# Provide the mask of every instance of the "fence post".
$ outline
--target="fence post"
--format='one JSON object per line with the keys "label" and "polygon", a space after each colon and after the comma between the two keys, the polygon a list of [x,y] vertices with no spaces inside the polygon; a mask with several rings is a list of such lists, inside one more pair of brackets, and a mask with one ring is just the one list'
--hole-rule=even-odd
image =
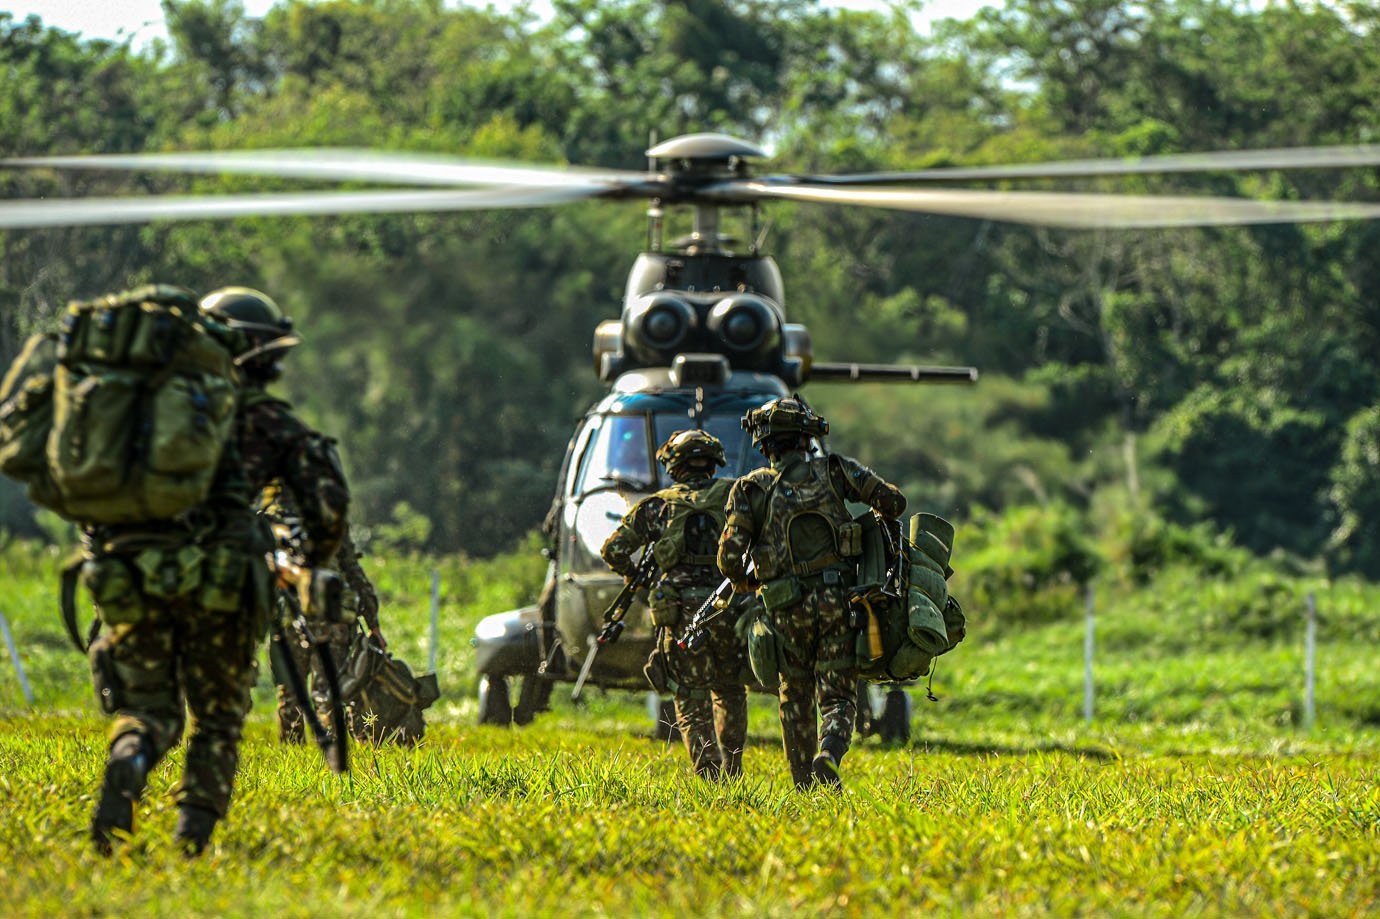
{"label": "fence post", "polygon": [[1093,667],[1094,663],[1095,605],[1095,589],[1090,583],[1086,589],[1086,626],[1084,648],[1085,665],[1084,694],[1084,717],[1086,722],[1091,724],[1093,720],[1094,708],[1094,686]]}
{"label": "fence post", "polygon": [[437,668],[439,633],[440,575],[438,570],[433,569],[431,573],[430,616],[430,634],[429,671],[435,673]]}
{"label": "fence post", "polygon": [[1306,612],[1305,669],[1304,728],[1311,731],[1314,725],[1315,717],[1316,642],[1317,634],[1317,615],[1315,593],[1310,591],[1307,596]]}
{"label": "fence post", "polygon": [[23,693],[26,703],[30,705],[34,704],[34,697],[7,620],[4,614],[0,611],[0,629],[3,633],[4,639]]}

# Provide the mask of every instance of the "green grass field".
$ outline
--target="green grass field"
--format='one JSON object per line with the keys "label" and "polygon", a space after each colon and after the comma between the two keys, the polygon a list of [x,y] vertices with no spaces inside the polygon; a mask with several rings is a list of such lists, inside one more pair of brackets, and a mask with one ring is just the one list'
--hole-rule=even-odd
{"label": "green grass field", "polygon": [[[861,740],[847,761],[845,793],[790,791],[770,698],[755,699],[743,782],[705,786],[688,777],[683,750],[654,741],[641,699],[596,695],[580,710],[563,701],[531,727],[512,730],[474,727],[473,676],[467,657],[469,630],[479,616],[525,600],[542,574],[533,555],[481,563],[450,560],[441,565],[446,592],[440,672],[446,694],[433,710],[428,740],[416,751],[358,749],[351,777],[332,778],[313,749],[279,747],[271,738],[271,689],[263,685],[252,717],[234,809],[205,859],[187,864],[173,853],[171,798],[181,754],[157,771],[139,816],[137,840],[106,861],[89,852],[84,834],[106,741],[79,656],[66,646],[52,605],[57,557],[29,546],[0,552],[1,610],[10,618],[39,699],[27,708],[6,660],[0,674],[0,915],[66,915],[804,915],[1102,913],[1139,915],[1370,914],[1380,908],[1380,686],[1367,614],[1378,594],[1356,585],[1319,585],[1323,622],[1316,728],[1301,729],[1302,629],[1227,629],[1210,590],[1170,614],[1142,591],[1110,592],[1099,622],[1098,716],[1090,726],[1082,721],[1082,627],[1077,609],[1057,623],[1000,633],[974,610],[971,638],[940,665],[932,705],[916,690],[913,742],[901,749]],[[374,559],[391,635],[405,658],[425,662],[427,560]]]}

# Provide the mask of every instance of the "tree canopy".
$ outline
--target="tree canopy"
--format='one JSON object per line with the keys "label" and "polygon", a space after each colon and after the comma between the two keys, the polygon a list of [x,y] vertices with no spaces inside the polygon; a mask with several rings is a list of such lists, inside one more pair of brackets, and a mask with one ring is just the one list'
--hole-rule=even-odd
{"label": "tree canopy", "polygon": [[[0,155],[290,146],[364,146],[640,169],[649,137],[717,129],[771,145],[774,169],[829,172],[1373,141],[1380,135],[1380,13],[1368,3],[1250,5],[1230,0],[1013,0],[921,36],[897,13],[842,12],[808,0],[556,0],[551,19],[429,0],[286,0],[256,21],[234,0],[166,0],[171,44],[140,52],[0,16]],[[819,359],[971,361],[986,374],[976,391],[813,388],[809,396],[836,419],[839,444],[900,481],[917,504],[949,514],[1055,499],[1091,507],[1094,495],[1114,491],[1188,521],[1209,520],[1258,552],[1281,548],[1380,576],[1380,539],[1375,535],[1380,387],[1372,357],[1380,343],[1380,225],[1367,223],[1201,230],[1058,232],[964,219],[785,205],[772,208],[769,244],[785,270],[790,317],[810,325]],[[156,278],[205,290],[230,283],[263,287],[292,312],[308,343],[292,355],[284,388],[313,422],[340,439],[364,525],[428,518],[430,548],[483,553],[506,548],[541,519],[573,421],[600,394],[586,347],[597,321],[617,315],[625,272],[644,235],[638,207],[589,204],[530,213],[271,219],[0,233],[0,358],[69,300]],[[1080,182],[1087,189],[1375,201],[1374,169],[1164,176]],[[0,171],[6,197],[262,188],[243,179]],[[22,531],[30,510],[10,489],[0,491],[0,525]]]}

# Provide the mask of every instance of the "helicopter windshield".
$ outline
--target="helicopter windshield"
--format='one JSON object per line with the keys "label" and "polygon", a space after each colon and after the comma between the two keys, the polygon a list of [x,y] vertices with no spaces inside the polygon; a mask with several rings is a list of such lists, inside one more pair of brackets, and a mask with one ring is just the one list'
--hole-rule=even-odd
{"label": "helicopter windshield", "polygon": [[[574,493],[584,494],[613,484],[627,486],[640,491],[647,491],[670,484],[670,480],[653,460],[654,444],[661,444],[674,433],[694,426],[683,412],[653,414],[650,433],[647,414],[609,414],[596,419],[597,428],[582,451],[579,473]],[[740,414],[705,415],[701,420],[703,429],[720,440],[724,445],[727,465],[716,472],[716,477],[737,477],[766,463],[740,425]]]}
{"label": "helicopter windshield", "polygon": [[604,415],[598,422],[598,428],[585,451],[580,474],[579,492],[584,493],[613,484],[623,484],[638,490],[647,490],[656,480],[648,438],[647,416],[640,414]]}
{"label": "helicopter windshield", "polygon": [[[750,438],[741,426],[741,413],[701,417],[701,428],[721,441],[725,451],[726,465],[715,472],[716,478],[735,478],[766,464],[765,458],[752,446]],[[659,414],[655,416],[655,441],[659,444],[663,443],[675,432],[688,429],[694,426],[684,414]],[[664,470],[658,470],[658,480],[663,485],[669,485],[670,481]]]}

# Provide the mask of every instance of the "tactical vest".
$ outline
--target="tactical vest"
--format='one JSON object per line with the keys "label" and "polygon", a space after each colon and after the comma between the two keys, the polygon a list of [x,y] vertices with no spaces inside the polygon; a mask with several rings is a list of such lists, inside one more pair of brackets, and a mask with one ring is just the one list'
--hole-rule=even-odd
{"label": "tactical vest", "polygon": [[[823,457],[805,460],[804,465],[810,475],[802,482],[789,482],[782,477],[790,467],[778,471],[768,490],[764,524],[750,552],[758,580],[769,581],[789,575],[805,576],[817,573],[829,567],[852,562],[861,552],[861,529],[854,521],[830,474],[831,458]],[[819,524],[816,531],[828,534],[829,546],[810,551],[801,544],[804,530],[812,524]]]}
{"label": "tactical vest", "polygon": [[664,501],[669,511],[661,536],[653,546],[652,551],[659,568],[664,574],[681,565],[715,565],[716,554],[698,554],[690,551],[689,532],[691,522],[697,517],[709,517],[711,539],[715,545],[726,524],[727,516],[725,508],[732,481],[727,479],[712,479],[701,487],[693,488],[687,483],[679,483],[657,492],[656,496]]}

